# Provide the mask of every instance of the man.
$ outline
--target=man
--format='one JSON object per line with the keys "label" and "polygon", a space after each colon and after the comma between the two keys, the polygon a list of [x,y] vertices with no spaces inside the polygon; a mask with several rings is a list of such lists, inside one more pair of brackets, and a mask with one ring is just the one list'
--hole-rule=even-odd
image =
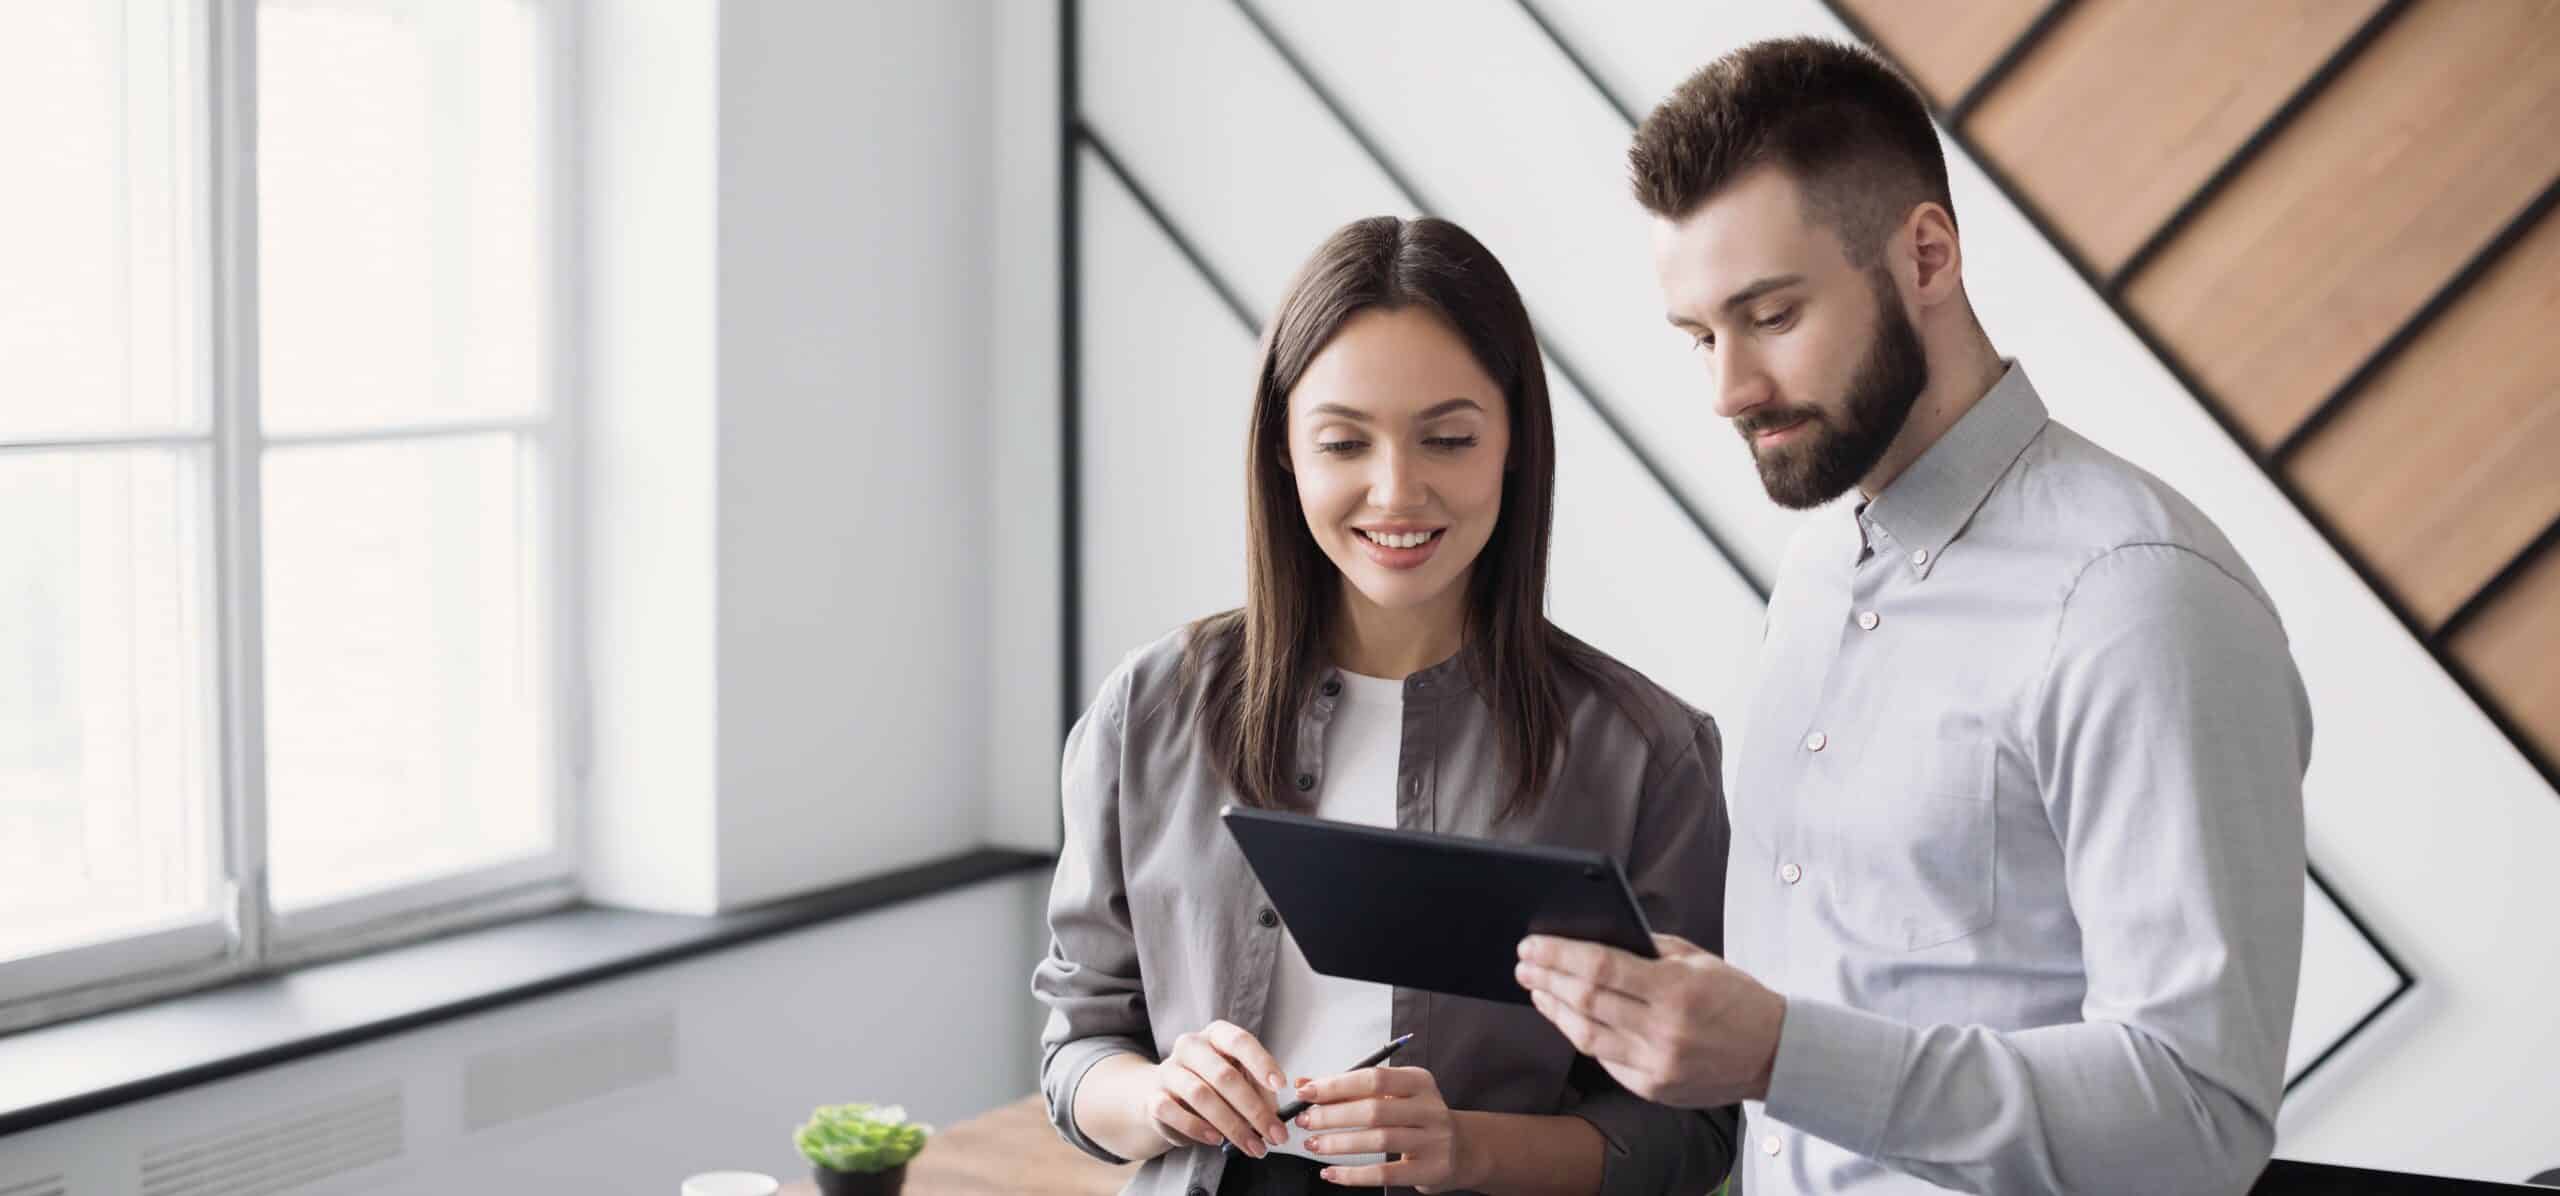
{"label": "man", "polygon": [[1733,762],[1725,960],[1666,937],[1660,961],[1543,936],[1522,943],[1520,975],[1540,1011],[1637,1094],[1681,1107],[1745,1103],[1744,1192],[2242,1192],[2270,1156],[2299,967],[2304,861],[2300,783],[2311,743],[2308,706],[2275,611],[2245,564],[2208,520],[2173,490],[2049,419],[2022,366],[2001,359],[1970,309],[1943,158],[1922,101],[1872,54],[1819,40],[1754,44],[1705,68],[1649,115],[1629,153],[1637,195],[1655,217],[1655,263],[1672,325],[1691,340],[1774,501],[1819,511],[1791,545],[1769,607],[1760,673]]}

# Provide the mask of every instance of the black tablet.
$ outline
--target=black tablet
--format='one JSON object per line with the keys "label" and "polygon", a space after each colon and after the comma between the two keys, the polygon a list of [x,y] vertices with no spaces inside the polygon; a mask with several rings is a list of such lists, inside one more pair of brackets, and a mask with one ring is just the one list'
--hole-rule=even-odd
{"label": "black tablet", "polygon": [[1514,978],[1518,941],[1534,932],[1602,943],[1655,959],[1649,926],[1617,861],[1603,853],[1334,822],[1295,813],[1228,806],[1221,816],[1313,969],[1326,975],[1523,1005],[1530,999]]}

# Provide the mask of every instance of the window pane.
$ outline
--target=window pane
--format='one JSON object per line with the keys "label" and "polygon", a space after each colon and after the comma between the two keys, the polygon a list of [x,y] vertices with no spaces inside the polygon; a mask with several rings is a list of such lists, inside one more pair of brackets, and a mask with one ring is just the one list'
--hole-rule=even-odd
{"label": "window pane", "polygon": [[536,13],[519,0],[263,0],[258,9],[258,81],[262,414],[269,431],[284,432],[535,414],[540,410],[545,279],[540,253],[541,216]]}
{"label": "window pane", "polygon": [[545,850],[552,844],[548,680],[536,571],[535,450],[515,435],[477,436],[271,449],[263,466],[270,894],[288,908]]}
{"label": "window pane", "polygon": [[94,939],[211,907],[214,836],[206,560],[198,516],[208,501],[200,460],[191,452],[136,450],[0,453],[0,662],[0,960]]}
{"label": "window pane", "polygon": [[8,148],[7,182],[0,186],[0,440],[194,426],[201,422],[196,369],[201,202],[197,150],[202,104],[194,7],[165,0],[48,0],[9,7],[0,24],[0,145]]}

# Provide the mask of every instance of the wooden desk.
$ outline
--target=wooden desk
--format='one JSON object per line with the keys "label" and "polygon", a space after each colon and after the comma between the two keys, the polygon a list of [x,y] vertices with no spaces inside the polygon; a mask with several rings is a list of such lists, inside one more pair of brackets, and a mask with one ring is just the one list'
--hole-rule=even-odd
{"label": "wooden desk", "polygon": [[[909,1166],[903,1196],[1115,1196],[1135,1168],[1106,1166],[1066,1145],[1048,1123],[1044,1102],[1037,1094],[941,1130]],[[783,1186],[782,1196],[815,1196],[816,1186],[806,1179]]]}

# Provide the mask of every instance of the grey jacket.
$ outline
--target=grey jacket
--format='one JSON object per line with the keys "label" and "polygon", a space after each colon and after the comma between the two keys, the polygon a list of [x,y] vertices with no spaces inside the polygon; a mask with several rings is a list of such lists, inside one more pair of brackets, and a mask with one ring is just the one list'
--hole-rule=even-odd
{"label": "grey jacket", "polygon": [[[1223,1018],[1258,1034],[1281,934],[1261,888],[1216,815],[1236,798],[1200,734],[1198,687],[1179,684],[1186,637],[1178,631],[1124,659],[1069,735],[1063,763],[1064,838],[1048,910],[1051,945],[1033,974],[1033,992],[1048,1008],[1040,1078],[1052,1121],[1066,1140],[1100,1159],[1121,1161],[1078,1131],[1071,1114],[1076,1086],[1097,1061],[1121,1053],[1159,1061],[1177,1036]],[[1606,851],[1621,860],[1653,927],[1719,951],[1729,829],[1720,787],[1720,741],[1714,722],[1625,666],[1607,660],[1599,679],[1564,671],[1567,742],[1547,798],[1533,814],[1495,822],[1506,788],[1492,716],[1458,657],[1407,679],[1396,797],[1398,827]],[[1398,1063],[1429,1068],[1452,1109],[1582,1116],[1606,1139],[1604,1193],[1696,1193],[1711,1190],[1731,1168],[1734,1112],[1666,1109],[1629,1095],[1530,1008],[1397,988],[1390,1007],[1394,1032],[1416,1035]],[[1217,1150],[1183,1146],[1146,1162],[1123,1191],[1138,1196],[1185,1196],[1217,1190],[1224,1164]],[[1329,669],[1309,697],[1296,743],[1303,787],[1322,777],[1324,728],[1336,704]]]}

